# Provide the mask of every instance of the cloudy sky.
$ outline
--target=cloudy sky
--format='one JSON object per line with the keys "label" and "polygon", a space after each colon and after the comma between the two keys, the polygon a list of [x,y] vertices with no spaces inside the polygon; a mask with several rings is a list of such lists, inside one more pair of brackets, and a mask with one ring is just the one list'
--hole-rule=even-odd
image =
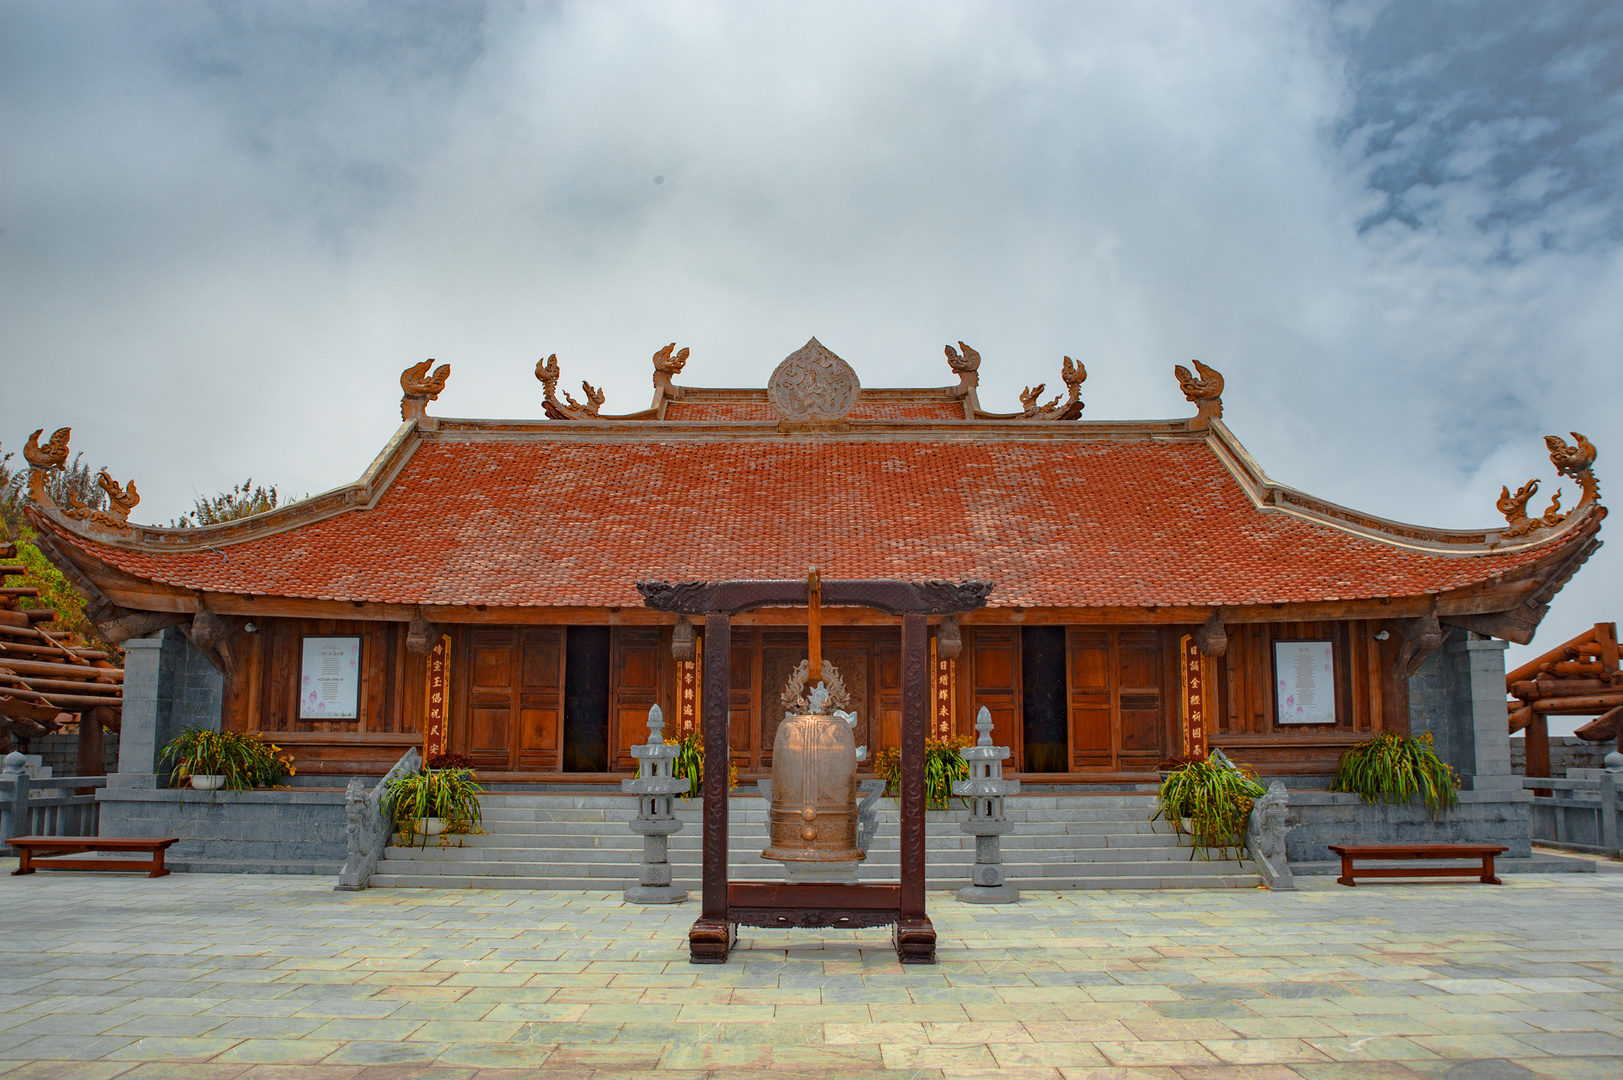
{"label": "cloudy sky", "polygon": [[[673,339],[693,349],[684,382],[760,386],[777,361],[815,334],[873,385],[949,383],[941,346],[963,338],[984,353],[983,402],[1013,410],[1022,385],[1057,379],[1063,353],[1086,361],[1089,418],[1187,415],[1170,368],[1195,356],[1225,372],[1227,421],[1277,479],[1371,512],[1433,525],[1492,527],[1500,484],[1554,478],[1540,437],[1578,429],[1599,445],[1602,484],[1623,485],[1623,6],[1558,2],[930,3],[120,3],[0,2],[0,448],[15,451],[34,427],[74,426],[73,448],[141,486],[140,519],[163,522],[246,475],[300,494],[353,480],[398,424],[398,371],[430,355],[454,366],[440,415],[539,416],[534,360],[556,351],[567,382],[605,385],[610,412],[647,406],[651,352]],[[1612,545],[1563,592],[1538,641],[1545,647],[1623,611],[1623,545]]]}

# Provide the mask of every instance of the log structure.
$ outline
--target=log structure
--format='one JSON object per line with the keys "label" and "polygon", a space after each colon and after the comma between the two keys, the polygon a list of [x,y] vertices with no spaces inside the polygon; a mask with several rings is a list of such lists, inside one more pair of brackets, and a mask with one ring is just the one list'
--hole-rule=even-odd
{"label": "log structure", "polygon": [[[55,609],[21,606],[22,599],[40,597],[37,587],[6,587],[0,590],[0,752],[9,752],[15,740],[27,741],[76,723],[79,731],[78,776],[102,774],[102,730],[120,730],[123,670],[109,661],[107,652],[73,645],[68,634],[48,630],[37,624],[56,620]],[[0,580],[11,580],[27,574],[22,565],[0,565]],[[15,544],[0,540],[0,559],[16,558]]]}
{"label": "log structure", "polygon": [[[876,389],[814,338],[752,389],[678,386],[694,355],[671,344],[654,353],[652,405],[614,416],[598,386],[561,394],[587,366],[543,353],[531,420],[448,419],[427,412],[448,383],[448,365],[414,364],[401,377],[403,424],[357,483],[237,521],[180,531],[131,522],[135,485],[119,486],[113,512],[54,506],[44,479],[66,459],[69,432],[31,443],[30,517],[42,550],[89,599],[85,612],[113,642],[157,634],[218,688],[206,703],[227,729],[262,731],[296,756],[301,772],[380,775],[411,745],[465,755],[491,781],[621,781],[655,704],[684,732],[724,707],[728,752],[744,780],[769,774],[783,688],[809,654],[806,567],[818,566],[824,587],[816,649],[839,672],[872,753],[900,745],[910,685],[902,630],[882,606],[852,606],[836,592],[840,581],[996,581],[984,606],[918,615],[931,735],[967,734],[982,707],[1023,783],[1148,781],[1163,760],[1215,744],[1269,776],[1326,776],[1345,747],[1423,715],[1410,690],[1461,650],[1530,640],[1554,596],[1598,546],[1602,518],[1593,444],[1579,434],[1547,439],[1553,470],[1578,486],[1569,508],[1529,509],[1536,482],[1502,494],[1503,525],[1468,531],[1402,524],[1339,506],[1271,480],[1223,422],[1224,376],[1205,362],[1172,373],[1196,415],[1145,421],[1083,420],[1084,365],[1068,357],[1056,364],[1067,393],[1048,401],[1036,380],[1006,412],[982,407],[979,351],[961,342],[945,351],[955,386]],[[703,582],[797,580],[799,592],[732,615],[726,634],[714,637]],[[1598,680],[1585,653],[1521,681]],[[638,584],[674,583],[663,600],[638,594]]]}
{"label": "log structure", "polygon": [[1602,623],[1506,674],[1510,733],[1525,731],[1527,777],[1550,777],[1548,717],[1554,715],[1597,717],[1574,732],[1580,738],[1594,742],[1615,741],[1623,750],[1623,674],[1620,670],[1616,623]]}

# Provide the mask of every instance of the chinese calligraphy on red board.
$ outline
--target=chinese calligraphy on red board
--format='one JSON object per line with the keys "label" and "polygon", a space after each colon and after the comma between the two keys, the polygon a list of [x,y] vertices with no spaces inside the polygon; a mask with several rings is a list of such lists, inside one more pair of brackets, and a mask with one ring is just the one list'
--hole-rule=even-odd
{"label": "chinese calligraphy on red board", "polygon": [[425,762],[448,751],[448,727],[450,652],[451,638],[443,635],[430,652],[426,661],[425,722],[423,751]]}
{"label": "chinese calligraphy on red board", "polygon": [[1183,714],[1182,751],[1185,756],[1203,757],[1207,751],[1208,721],[1207,665],[1192,635],[1185,635],[1180,640],[1180,651],[1182,679],[1182,710]]}

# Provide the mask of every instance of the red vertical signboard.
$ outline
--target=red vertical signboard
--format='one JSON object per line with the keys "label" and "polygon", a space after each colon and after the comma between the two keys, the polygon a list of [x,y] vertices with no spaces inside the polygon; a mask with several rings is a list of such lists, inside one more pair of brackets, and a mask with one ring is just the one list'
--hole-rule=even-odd
{"label": "red vertical signboard", "polygon": [[426,669],[424,740],[423,752],[425,764],[437,756],[448,752],[448,730],[450,655],[451,638],[443,634],[427,656]]}

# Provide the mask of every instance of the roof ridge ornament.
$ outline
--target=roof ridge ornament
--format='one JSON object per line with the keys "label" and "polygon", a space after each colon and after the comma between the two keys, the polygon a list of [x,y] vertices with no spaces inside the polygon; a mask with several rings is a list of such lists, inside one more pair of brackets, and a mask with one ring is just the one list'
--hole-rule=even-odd
{"label": "roof ridge ornament", "polygon": [[1512,495],[1507,486],[1503,486],[1496,504],[1510,526],[1500,535],[1505,539],[1519,537],[1542,529],[1555,527],[1592,505],[1598,504],[1599,496],[1598,480],[1591,469],[1597,455],[1596,447],[1584,436],[1576,431],[1570,433],[1577,442],[1577,446],[1569,445],[1558,435],[1549,435],[1544,438],[1557,474],[1570,477],[1579,483],[1582,492],[1579,504],[1564,513],[1560,511],[1561,488],[1553,494],[1551,506],[1539,517],[1530,517],[1526,510],[1527,504],[1537,491],[1540,481],[1536,478],[1529,480]]}
{"label": "roof ridge ornament", "polygon": [[46,505],[54,505],[44,485],[49,473],[63,468],[69,452],[70,426],[56,430],[43,447],[39,444],[38,440],[44,429],[38,429],[29,436],[24,448],[24,456],[30,466],[29,498],[34,502]]}
{"label": "roof ridge ornament", "polygon": [[429,370],[435,361],[431,358],[409,367],[401,373],[400,382],[403,393],[401,408],[402,420],[408,422],[426,418],[426,406],[429,401],[435,400],[444,389],[451,370],[450,364],[442,364],[429,375]]}
{"label": "roof ridge ornament", "polygon": [[1023,407],[1022,418],[1043,421],[1063,421],[1079,419],[1085,406],[1080,399],[1080,386],[1087,376],[1085,365],[1065,355],[1062,366],[1062,377],[1069,391],[1063,405],[1060,398],[1056,397],[1044,407],[1037,404],[1047,384],[1041,383],[1034,388],[1028,387],[1019,395]]}
{"label": "roof ridge ornament", "polygon": [[945,353],[949,366],[953,372],[959,376],[959,383],[954,392],[960,397],[966,396],[978,386],[978,371],[981,361],[981,356],[977,351],[960,340],[958,344],[963,353],[955,352],[951,345],[945,346]]}
{"label": "roof ridge ornament", "polygon": [[1208,428],[1212,419],[1220,419],[1223,415],[1221,396],[1225,385],[1223,377],[1220,372],[1196,359],[1191,360],[1199,374],[1198,378],[1182,365],[1175,365],[1174,371],[1186,399],[1197,406],[1197,415],[1190,422],[1191,430],[1203,430]]}
{"label": "roof ridge ornament", "polygon": [[690,355],[690,349],[686,346],[677,351],[674,342],[656,352],[652,359],[654,368],[653,383],[657,392],[661,393],[665,398],[680,399],[685,396],[685,389],[674,384],[673,380],[674,376],[681,373]]}
{"label": "roof ridge ornament", "polygon": [[606,393],[583,379],[582,387],[587,399],[585,403],[578,402],[566,391],[563,404],[559,402],[556,395],[556,386],[560,376],[560,368],[555,353],[536,363],[535,376],[543,385],[545,394],[544,411],[548,418],[556,420],[601,420],[599,410],[606,398]]}
{"label": "roof ridge ornament", "polygon": [[108,497],[108,506],[106,510],[87,504],[70,491],[66,493],[68,507],[58,506],[46,486],[49,474],[64,468],[68,457],[71,428],[66,427],[56,430],[43,447],[38,440],[44,429],[39,429],[30,435],[24,447],[24,455],[30,466],[28,501],[37,505],[53,509],[68,519],[84,522],[118,533],[130,533],[132,529],[128,522],[129,513],[141,500],[134,480],[125,485],[118,484],[104,467],[97,476],[97,484]]}
{"label": "roof ridge ornament", "polygon": [[786,357],[777,367],[768,381],[767,396],[776,411],[789,424],[834,424],[844,419],[858,400],[860,385],[856,372],[842,359],[812,337],[805,346]]}

